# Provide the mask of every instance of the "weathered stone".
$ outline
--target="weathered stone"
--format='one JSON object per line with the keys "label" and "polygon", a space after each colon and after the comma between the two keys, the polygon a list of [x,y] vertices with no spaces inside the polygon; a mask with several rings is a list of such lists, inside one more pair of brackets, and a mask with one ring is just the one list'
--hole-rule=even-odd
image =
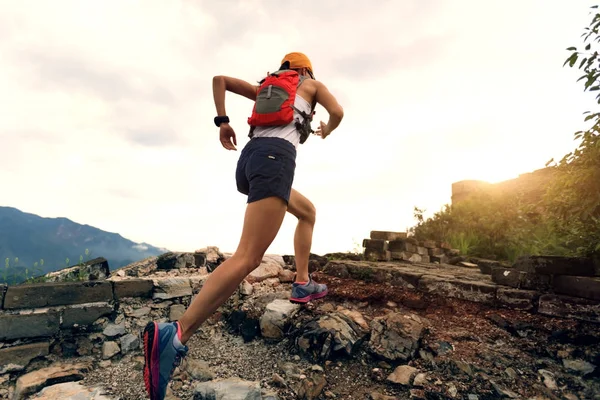
{"label": "weathered stone", "polygon": [[430,263],[430,256],[426,255],[421,255],[421,262],[424,263]]}
{"label": "weathered stone", "polygon": [[362,314],[358,311],[354,310],[350,310],[341,308],[342,309],[338,309],[338,312],[345,315],[350,318],[357,324],[366,331],[370,330],[369,329],[369,326]]}
{"label": "weathered stone", "polygon": [[228,379],[220,379],[207,382],[202,382],[196,385],[194,389],[194,400],[213,400],[217,399],[224,400],[262,400],[261,393],[260,383],[243,380],[239,378],[230,378]]}
{"label": "weathered stone", "polygon": [[100,302],[109,302],[113,300],[112,286],[110,282],[104,281],[92,281],[88,282],[71,282],[41,283],[28,285],[10,286],[7,291],[4,302],[4,309],[31,308],[35,308],[60,305],[65,305]]}
{"label": "weathered stone", "polygon": [[215,246],[208,246],[208,247],[201,249],[195,251],[194,254],[203,254],[205,257],[205,265],[210,273],[213,271],[225,260],[225,255]]}
{"label": "weathered stone", "polygon": [[69,306],[63,311],[62,322],[62,328],[70,328],[78,326],[85,326],[90,325],[99,318],[114,312],[113,307],[107,303],[97,303],[93,304],[85,304]]}
{"label": "weathered stone", "polygon": [[512,267],[521,271],[545,275],[563,275],[586,276],[594,276],[595,270],[593,260],[589,258],[550,256],[524,256],[517,259]]}
{"label": "weathered stone", "polygon": [[399,252],[391,252],[390,257],[395,260],[400,260],[412,262],[422,262],[424,256],[406,251],[401,251]]}
{"label": "weathered stone", "polygon": [[282,338],[284,335],[284,331],[291,319],[300,310],[300,305],[292,303],[289,300],[277,299],[267,305],[266,310],[260,319],[260,325],[262,336],[267,338],[276,339]]}
{"label": "weathered stone", "polygon": [[254,289],[253,285],[248,282],[248,281],[244,279],[241,283],[239,289],[240,294],[246,296],[248,296],[252,294],[254,290]]}
{"label": "weathered stone", "polygon": [[125,279],[123,280],[116,280],[113,282],[114,288],[114,295],[116,299],[119,299],[131,297],[142,298],[151,298],[154,286],[152,280],[148,279]]}
{"label": "weathered stone", "polygon": [[445,264],[450,264],[450,260],[449,260],[448,256],[444,255],[441,255],[437,256],[430,256],[430,262],[434,263]]}
{"label": "weathered stone", "polygon": [[279,274],[283,269],[282,265],[279,262],[267,261],[261,263],[258,267],[251,272],[246,278],[250,283],[254,283],[261,282],[267,279],[274,278],[278,278]]}
{"label": "weathered stone", "polygon": [[184,305],[180,304],[175,304],[170,306],[169,313],[169,320],[172,321],[176,321],[180,319],[186,311],[186,307]]}
{"label": "weathered stone", "polygon": [[61,282],[77,280],[91,281],[107,279],[110,275],[110,271],[108,263],[106,259],[101,257],[85,262],[81,265],[66,268],[48,273],[44,277],[44,282]]}
{"label": "weathered stone", "polygon": [[118,343],[111,341],[104,341],[102,347],[102,358],[106,360],[111,358],[120,352],[120,348],[118,344]]}
{"label": "weathered stone", "polygon": [[428,293],[475,302],[489,304],[494,304],[496,296],[496,292],[497,286],[492,284],[476,281],[471,281],[456,279],[450,279],[443,277],[428,275],[423,275],[419,281],[419,290]]}
{"label": "weathered stone", "polygon": [[381,240],[392,241],[396,240],[405,239],[407,238],[407,233],[405,232],[400,232],[380,231],[371,231],[370,234],[370,239],[377,240]]}
{"label": "weathered stone", "polygon": [[56,364],[52,366],[34,371],[24,375],[18,378],[13,396],[13,400],[19,400],[27,398],[45,387],[58,383],[70,382],[80,380],[84,378],[84,374],[90,370],[90,363],[78,363],[76,364]]}
{"label": "weathered stone", "polygon": [[497,267],[492,267],[491,277],[492,275],[492,281],[500,285],[509,286],[515,288],[526,289],[547,290],[550,286],[550,276],[546,275],[540,275],[529,272],[520,271],[513,268]]}
{"label": "weathered stone", "polygon": [[347,266],[348,272],[350,277],[354,279],[359,280],[370,282],[382,283],[387,282],[391,279],[390,270],[386,268],[383,268],[365,263],[359,264],[353,264],[349,263]]}
{"label": "weathered stone", "polygon": [[500,285],[509,286],[517,289],[520,285],[522,271],[520,271],[510,268],[496,267],[492,267],[491,273],[492,281]]}
{"label": "weathered stone", "polygon": [[168,299],[187,296],[192,296],[192,289],[189,278],[161,278],[159,279],[154,279],[154,288],[153,299]]}
{"label": "weathered stone", "polygon": [[499,262],[500,261],[477,258],[471,258],[470,261],[478,265],[479,268],[482,274],[491,275],[493,266],[494,267],[501,267],[501,263]]}
{"label": "weathered stone", "polygon": [[66,382],[64,383],[56,384],[45,388],[35,395],[35,400],[111,400],[111,397],[105,396],[105,389],[98,387],[88,387],[76,382]]}
{"label": "weathered stone", "polygon": [[329,314],[314,318],[303,325],[296,339],[296,345],[300,351],[313,361],[319,361],[326,360],[332,355],[336,355],[340,353],[346,356],[353,356],[365,339],[368,332],[363,331],[363,329],[350,318],[343,314],[334,312]]}
{"label": "weathered stone", "polygon": [[329,275],[334,276],[341,278],[348,278],[350,275],[347,266],[346,262],[333,260],[327,264],[323,270],[323,272]]}
{"label": "weathered stone", "polygon": [[121,353],[126,354],[130,352],[138,350],[140,347],[140,340],[138,336],[130,333],[125,335],[120,338],[120,343]]}
{"label": "weathered stone", "polygon": [[408,271],[396,270],[391,271],[391,278],[390,282],[393,286],[397,286],[410,289],[417,289],[419,280],[423,274],[421,273]]}
{"label": "weathered stone", "polygon": [[600,305],[597,301],[560,295],[546,294],[539,297],[538,313],[557,317],[572,318],[592,322],[600,322]]}
{"label": "weathered stone", "polygon": [[134,309],[130,311],[125,311],[125,315],[129,316],[127,317],[139,318],[143,317],[149,314],[152,308],[148,307],[139,307],[141,308]]}
{"label": "weathered stone", "polygon": [[193,254],[194,260],[194,264],[197,268],[201,268],[206,266],[206,254],[204,253],[195,253]]}
{"label": "weathered stone", "polygon": [[426,247],[418,246],[416,248],[416,253],[422,256],[429,256],[429,252],[427,248]]}
{"label": "weathered stone", "polygon": [[388,361],[397,361],[395,360],[407,361],[413,358],[419,346],[423,333],[423,325],[410,315],[392,312],[382,317],[375,318],[371,324],[372,330],[369,345],[369,349],[378,356]]}
{"label": "weathered stone", "polygon": [[538,369],[538,374],[543,378],[543,382],[546,387],[552,390],[556,390],[559,388],[558,387],[555,380],[555,375],[550,371],[544,369],[540,369],[539,371]]}
{"label": "weathered stone", "polygon": [[390,396],[382,394],[378,392],[371,392],[370,395],[370,399],[373,400],[396,400],[399,399],[395,396]]}
{"label": "weathered stone", "polygon": [[580,297],[595,300],[600,300],[600,278],[573,276],[554,276],[552,284],[554,292],[575,297]]}
{"label": "weathered stone", "polygon": [[184,358],[183,369],[195,380],[199,382],[203,382],[212,380],[216,377],[215,373],[211,370],[210,366],[204,361],[192,358]]}
{"label": "weathered stone", "polygon": [[5,284],[0,284],[0,309],[4,308],[3,307],[4,300],[5,294],[7,287],[7,285]]}
{"label": "weathered stone", "polygon": [[459,266],[469,268],[478,268],[480,267],[476,264],[464,261],[458,263]]}
{"label": "weathered stone", "polygon": [[563,359],[563,364],[566,369],[570,371],[576,372],[584,376],[593,373],[596,368],[596,366],[584,360],[578,359]]}
{"label": "weathered stone", "polygon": [[394,383],[407,386],[411,384],[413,377],[419,372],[416,368],[406,365],[400,365],[388,376],[387,380]]}
{"label": "weathered stone", "polygon": [[0,314],[0,341],[4,340],[21,339],[37,337],[47,337],[52,336],[59,331],[60,314],[56,311],[52,310],[46,310],[28,314],[13,315],[7,314]]}
{"label": "weathered stone", "polygon": [[388,250],[392,252],[401,252],[406,251],[412,253],[416,253],[417,251],[417,247],[416,245],[405,240],[393,240],[395,241],[390,241],[388,244]]}
{"label": "weathered stone", "polygon": [[295,391],[297,394],[297,399],[302,400],[315,400],[321,398],[320,396],[324,389],[327,384],[327,382],[323,374],[317,373],[312,373],[310,376],[304,379],[297,383]]}
{"label": "weathered stone", "polygon": [[40,342],[0,349],[0,374],[4,374],[10,372],[20,371],[25,369],[31,360],[37,357],[45,356],[49,354],[49,350],[50,342]]}
{"label": "weathered stone", "polygon": [[180,253],[168,252],[159,256],[156,261],[157,269],[160,270],[169,270],[174,269],[189,268],[193,266],[195,262],[194,255],[191,253]]}
{"label": "weathered stone", "polygon": [[391,255],[390,251],[383,251],[366,248],[364,252],[364,256],[366,260],[371,261],[390,261],[391,259]]}
{"label": "weathered stone", "polygon": [[126,333],[124,322],[120,324],[108,324],[103,331],[103,334],[108,337],[115,337],[123,335]]}
{"label": "weathered stone", "polygon": [[436,247],[436,242],[431,240],[424,240],[422,246],[428,249],[435,249]]}
{"label": "weathered stone", "polygon": [[529,311],[533,309],[536,302],[540,295],[539,292],[515,289],[501,288],[501,287],[497,289],[496,297],[499,303],[509,308]]}
{"label": "weathered stone", "polygon": [[295,277],[296,274],[292,271],[287,269],[284,269],[280,271],[278,276],[280,281],[283,283],[290,283],[294,281]]}
{"label": "weathered stone", "polygon": [[373,249],[371,250],[383,251],[381,252],[388,250],[388,243],[386,240],[378,239],[364,239],[362,245],[364,248]]}
{"label": "weathered stone", "polygon": [[445,253],[443,249],[439,248],[428,248],[428,255],[431,256],[440,256],[445,255]]}

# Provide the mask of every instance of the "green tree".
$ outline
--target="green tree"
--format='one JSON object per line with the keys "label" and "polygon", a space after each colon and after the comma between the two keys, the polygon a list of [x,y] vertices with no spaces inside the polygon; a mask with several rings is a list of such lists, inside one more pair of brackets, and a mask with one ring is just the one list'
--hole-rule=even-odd
{"label": "green tree", "polygon": [[[600,109],[594,111],[586,111],[584,121],[591,125],[586,130],[575,132],[573,136],[578,145],[575,150],[565,155],[559,162],[549,161],[548,165],[553,163],[557,171],[557,177],[547,191],[545,199],[547,212],[555,216],[557,230],[562,232],[569,247],[575,248],[578,255],[600,254]],[[577,68],[583,72],[577,81],[583,81],[583,92],[599,92],[595,97],[596,104],[600,106],[600,15],[597,5],[592,7],[591,20],[581,36],[583,42],[580,47],[574,46],[566,49],[571,53],[562,65]]]}

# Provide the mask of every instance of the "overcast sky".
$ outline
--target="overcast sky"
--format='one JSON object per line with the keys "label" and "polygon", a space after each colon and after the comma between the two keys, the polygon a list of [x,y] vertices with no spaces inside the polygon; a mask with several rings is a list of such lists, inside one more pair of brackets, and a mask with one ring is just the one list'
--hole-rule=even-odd
{"label": "overcast sky", "polygon": [[[542,167],[552,157],[560,157],[574,148],[572,133],[583,126],[582,112],[593,108],[593,96],[583,94],[578,71],[562,66],[569,46],[580,44],[580,36],[589,21],[589,1],[376,0],[343,0],[284,2],[272,0],[150,0],[54,1],[0,0],[0,204],[47,217],[63,216],[141,242],[184,252],[213,244],[228,252],[235,250],[241,231],[246,198],[236,191],[234,175],[238,155],[246,143],[252,102],[228,93],[226,107],[239,141],[237,153],[222,149],[213,121],[212,76],[224,74],[255,82],[277,67],[284,53],[301,50],[311,58],[316,78],[323,81],[344,106],[345,118],[337,130],[325,140],[313,136],[299,149],[294,187],[315,202],[317,214],[313,253],[350,250],[373,230],[404,230],[413,224],[413,205],[428,209],[429,215],[450,201],[451,183],[464,179],[505,180]],[[295,218],[289,214],[268,253],[292,254]],[[318,106],[316,118],[327,121],[326,111]]]}

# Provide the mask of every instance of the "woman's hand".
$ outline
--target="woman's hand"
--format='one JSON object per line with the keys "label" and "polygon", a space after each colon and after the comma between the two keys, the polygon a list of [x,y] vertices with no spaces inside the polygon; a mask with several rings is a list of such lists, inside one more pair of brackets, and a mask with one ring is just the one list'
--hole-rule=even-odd
{"label": "woman's hand", "polygon": [[235,132],[231,126],[227,123],[221,123],[220,126],[220,141],[224,148],[228,150],[237,150],[235,145],[237,145]]}

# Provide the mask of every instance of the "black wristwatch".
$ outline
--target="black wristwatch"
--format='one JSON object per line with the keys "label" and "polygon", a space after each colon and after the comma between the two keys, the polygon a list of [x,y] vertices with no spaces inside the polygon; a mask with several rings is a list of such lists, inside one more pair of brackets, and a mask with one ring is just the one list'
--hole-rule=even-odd
{"label": "black wristwatch", "polygon": [[218,116],[214,118],[214,122],[217,127],[219,127],[221,123],[229,123],[230,121],[228,117],[229,116]]}

